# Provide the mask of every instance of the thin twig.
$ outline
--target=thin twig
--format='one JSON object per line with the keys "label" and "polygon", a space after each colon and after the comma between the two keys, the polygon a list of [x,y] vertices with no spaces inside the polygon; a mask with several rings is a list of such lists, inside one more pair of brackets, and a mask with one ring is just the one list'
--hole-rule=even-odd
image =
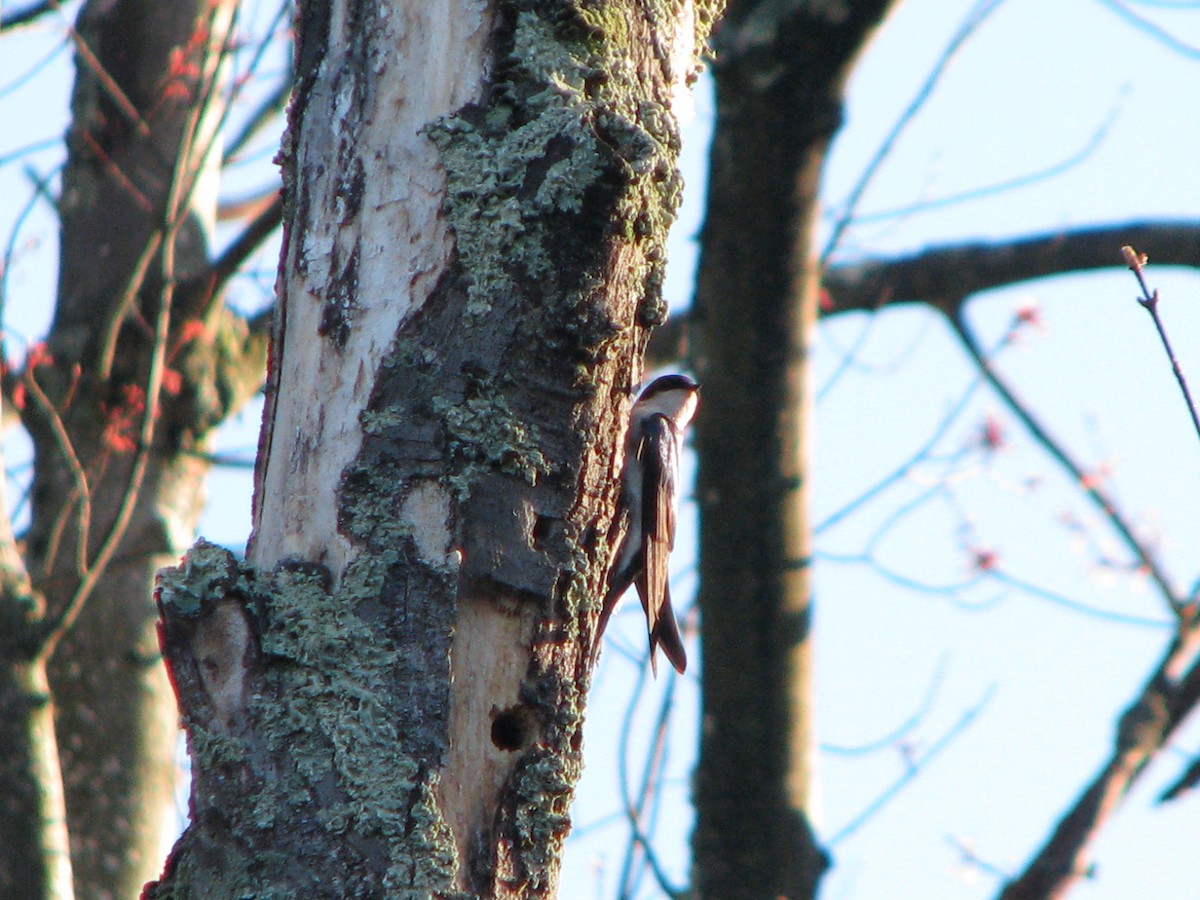
{"label": "thin twig", "polygon": [[[65,38],[56,43],[53,48],[36,61],[24,67],[20,75],[0,87],[0,99],[18,91],[26,84],[38,78],[41,73],[52,65],[68,43]],[[43,149],[48,145],[59,146],[63,142],[60,135],[55,136],[15,150],[0,158],[0,164],[5,164],[20,156],[38,149]]]}
{"label": "thin twig", "polygon": [[893,747],[921,724],[925,719],[933,705],[940,690],[946,667],[946,659],[944,656],[938,663],[924,697],[921,701],[919,707],[900,724],[888,734],[864,744],[852,746],[822,742],[819,749],[823,752],[849,757],[869,755]]}
{"label": "thin twig", "polygon": [[987,578],[1001,585],[1021,591],[1031,597],[1095,619],[1142,628],[1161,631],[1171,628],[1174,623],[1166,620],[1134,615],[1096,607],[1012,575],[999,568],[993,568],[986,572]]}
{"label": "thin twig", "polygon": [[[67,605],[55,616],[48,618],[42,652],[47,657],[52,655],[58,643],[74,624],[118,549],[132,519],[149,463],[160,402],[175,285],[175,246],[178,232],[186,220],[185,212],[196,180],[190,165],[198,130],[214,94],[215,80],[219,67],[214,66],[202,100],[188,111],[166,200],[163,219],[155,233],[163,236],[161,260],[162,286],[145,393],[145,401],[137,451],[113,522]],[[196,166],[201,165],[211,146],[197,157]],[[227,53],[228,36],[218,53]]]}
{"label": "thin twig", "polygon": [[637,827],[635,822],[633,826],[633,838],[642,848],[645,854],[646,862],[660,889],[671,900],[679,900],[690,895],[687,890],[678,888],[671,885],[670,881],[648,839]]}
{"label": "thin twig", "polygon": [[[641,665],[638,671],[638,677],[625,712],[620,733],[622,737],[620,751],[618,755],[618,778],[620,786],[623,813],[627,819],[634,818],[630,813],[635,804],[632,794],[629,766],[629,751],[632,745],[633,722],[639,702],[647,682],[648,665]],[[627,845],[620,875],[618,881],[618,897],[622,896],[626,888],[633,849],[632,842]]]}
{"label": "thin twig", "polygon": [[[40,195],[35,191],[16,216],[5,247],[3,257],[0,261],[0,323],[7,321],[5,314],[8,294],[8,280],[16,255],[16,243],[26,220],[32,212]],[[0,342],[0,361],[7,360],[7,352],[2,342]]]}
{"label": "thin twig", "polygon": [[963,841],[948,835],[946,841],[957,850],[965,864],[969,865],[985,873],[993,876],[1003,881],[1007,881],[1012,877],[1010,872],[1005,871],[997,866],[981,858],[977,852]]}
{"label": "thin twig", "polygon": [[1099,0],[1102,4],[1108,7],[1137,28],[1177,53],[1193,60],[1200,58],[1200,49],[1184,42],[1146,17],[1140,15],[1124,3],[1117,0]]}
{"label": "thin twig", "polygon": [[888,488],[906,477],[921,463],[929,460],[934,448],[957,421],[982,383],[982,377],[977,377],[964,391],[960,398],[946,414],[933,433],[911,456],[897,467],[819,523],[813,529],[813,534],[818,535],[831,528],[880,495]]}
{"label": "thin twig", "polygon": [[[633,836],[627,848],[619,882],[618,897],[625,898],[632,896],[635,887],[631,885],[634,846],[641,846],[652,873],[664,892],[673,897],[681,893],[669,885],[652,851],[649,839],[641,829],[640,820],[647,804],[655,795],[655,786],[658,774],[666,762],[667,726],[673,705],[677,680],[673,676],[667,683],[655,722],[653,742],[647,755],[636,803],[630,796],[628,780],[628,769],[624,770],[622,785],[625,802],[625,813]],[[628,739],[632,722],[628,720],[626,731],[626,750],[633,743]]]}
{"label": "thin twig", "polygon": [[81,131],[81,138],[90,151],[102,165],[109,177],[124,190],[127,195],[137,204],[142,214],[148,216],[153,213],[153,204],[126,173],[102,144],[90,131],[85,129]]}
{"label": "thin twig", "polygon": [[[259,104],[244,123],[240,132],[228,142],[224,149],[222,165],[227,167],[248,161],[238,156],[256,135],[260,131],[277,116],[282,115],[291,96],[292,80],[289,72],[289,77],[282,78],[274,91]],[[266,154],[259,151],[250,156],[250,160],[255,160]]]}
{"label": "thin twig", "polygon": [[1133,247],[1126,245],[1121,248],[1126,263],[1137,279],[1143,295],[1137,301],[1151,316],[1187,406],[1196,433],[1200,438],[1200,419],[1180,364],[1173,350],[1158,310],[1159,296],[1157,289],[1150,291],[1144,276],[1144,269],[1147,262],[1147,256],[1136,252]]}
{"label": "thin twig", "polygon": [[[849,347],[835,349],[839,354],[838,362],[828,379],[817,391],[815,400],[819,405],[840,381],[843,375],[853,367],[858,359],[859,353],[866,344],[869,337],[879,321],[879,316],[871,315],[867,319]],[[823,336],[828,339],[829,335],[826,331]]]}
{"label": "thin twig", "polygon": [[[813,534],[817,535],[834,526],[908,475],[922,462],[933,461],[932,451],[961,416],[985,380],[982,373],[978,373],[924,443],[900,465],[838,510],[828,516],[814,527]],[[999,349],[1009,345],[1023,323],[1019,313],[1009,330],[999,342]],[[943,458],[939,462],[954,462],[962,454],[956,454],[947,459]]]}
{"label": "thin twig", "polygon": [[1119,718],[1109,758],[1070,808],[1058,821],[1050,836],[1017,878],[1005,885],[1000,900],[1024,900],[1031,897],[1063,897],[1074,882],[1090,876],[1093,870],[1087,858],[1089,848],[1156,754],[1160,752],[1194,708],[1200,696],[1200,667],[1196,662],[1200,634],[1195,620],[1181,622],[1178,632],[1157,666]]}
{"label": "thin twig", "polygon": [[989,184],[980,185],[957,193],[925,199],[905,205],[863,214],[856,214],[853,218],[854,224],[860,226],[948,208],[1034,185],[1070,171],[1084,162],[1102,146],[1117,119],[1120,108],[1118,103],[1081,148],[1070,155],[1042,168]]}
{"label": "thin twig", "polygon": [[[279,225],[282,219],[282,197],[280,192],[276,191],[274,198],[245,228],[210,267],[205,276],[212,279],[212,283],[208,286],[210,305],[215,302],[228,282],[250,256],[261,246],[263,242]],[[205,315],[211,310],[206,308]]]}
{"label": "thin twig", "polygon": [[65,26],[80,58],[96,78],[100,86],[139,134],[143,137],[149,137],[151,132],[150,128],[134,104],[109,73],[71,21],[67,20],[58,0],[50,0],[50,5],[64,17]]}
{"label": "thin twig", "polygon": [[[147,238],[146,245],[136,262],[122,294],[105,324],[103,342],[97,357],[97,378],[106,382],[111,376],[121,325],[144,283],[146,273],[164,239],[164,230],[169,227],[176,230],[183,225],[182,220],[172,223],[173,217],[167,214],[162,223]],[[182,140],[191,152],[191,143],[195,138],[195,133],[215,95],[220,67],[216,65],[211,71],[197,102],[189,111]],[[209,142],[196,157],[196,167],[199,168],[212,149],[228,114],[227,105],[212,132]],[[190,205],[191,197],[197,187],[198,179],[190,178],[181,193],[173,198],[179,209],[185,209]],[[221,56],[230,52],[230,42],[233,29],[232,24],[217,55]],[[204,72],[206,60],[202,60],[199,71]],[[177,164],[173,179],[181,175]],[[212,15],[219,14],[215,8]]]}
{"label": "thin twig", "polygon": [[[64,423],[60,415],[37,381],[34,362],[27,360],[23,381],[27,392],[46,419],[57,446],[71,473],[74,484],[74,492],[80,500],[80,507],[77,532],[79,545],[84,548],[80,553],[77,548],[76,573],[81,580],[87,574],[86,548],[89,536],[92,507],[90,491],[87,475]],[[46,554],[45,572],[49,573],[56,550],[52,548]],[[70,503],[68,499],[59,522],[64,522]],[[59,542],[56,535],[50,542],[55,545]],[[56,525],[54,534],[61,534],[61,529]]]}
{"label": "thin twig", "polygon": [[143,285],[150,266],[162,243],[163,235],[161,228],[156,228],[148,236],[141,253],[135,262],[121,295],[113,306],[103,329],[103,340],[97,356],[96,376],[99,381],[106,382],[111,378],[121,326]]}
{"label": "thin twig", "polygon": [[1092,478],[1088,478],[1081,467],[1018,398],[980,348],[964,317],[961,304],[955,304],[956,314],[950,317],[951,325],[967,352],[999,397],[1042,447],[1069,475],[1107,519],[1111,526],[1157,587],[1170,608],[1179,616],[1183,605],[1172,586],[1170,580],[1150,549],[1138,539],[1113,498]]}
{"label": "thin twig", "polygon": [[922,755],[909,761],[903,773],[885,790],[824,843],[827,849],[831,849],[852,835],[875,816],[966,730],[982,712],[993,696],[995,689],[991,686],[976,704],[965,711],[955,723]]}
{"label": "thin twig", "polygon": [[857,207],[863,195],[904,131],[928,100],[949,64],[966,41],[1001,4],[1004,0],[982,0],[970,12],[937,61],[915,96],[902,113],[861,174],[844,206],[843,211],[834,226],[819,261],[819,266],[823,269],[852,221]]}

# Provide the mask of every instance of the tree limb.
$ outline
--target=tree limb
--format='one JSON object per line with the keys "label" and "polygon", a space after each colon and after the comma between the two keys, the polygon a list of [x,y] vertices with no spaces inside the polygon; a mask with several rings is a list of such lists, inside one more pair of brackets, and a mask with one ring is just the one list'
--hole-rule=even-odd
{"label": "tree limb", "polygon": [[1200,635],[1195,617],[1184,624],[1154,673],[1119,719],[1111,758],[1060,821],[1056,829],[1022,874],[1004,887],[999,900],[1039,900],[1062,897],[1080,879],[1090,877],[1092,868],[1086,857],[1091,843],[1146,767],[1200,699],[1200,665],[1195,664]]}
{"label": "tree limb", "polygon": [[42,0],[42,2],[35,3],[7,14],[0,18],[0,31],[7,31],[11,29],[31,24],[39,18],[55,9],[58,5],[52,0]]}
{"label": "tree limb", "polygon": [[823,275],[823,286],[828,298],[824,315],[855,311],[874,311],[888,304],[920,302],[934,307],[952,318],[966,301],[978,293],[1047,276],[1119,267],[1121,246],[1128,244],[1147,249],[1154,264],[1194,267],[1200,258],[1200,222],[1189,220],[1114,224],[1100,227],[1057,232],[990,243],[962,243],[922,250],[912,255],[885,260],[879,258],[832,268]]}

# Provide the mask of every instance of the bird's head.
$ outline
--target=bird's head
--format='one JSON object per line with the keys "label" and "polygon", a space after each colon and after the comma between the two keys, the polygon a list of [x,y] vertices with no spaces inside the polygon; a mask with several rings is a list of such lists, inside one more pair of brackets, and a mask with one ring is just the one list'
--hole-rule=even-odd
{"label": "bird's head", "polygon": [[681,430],[687,427],[694,415],[698,404],[699,386],[690,376],[680,374],[667,374],[659,377],[650,382],[640,393],[634,407],[635,415],[649,415],[660,414],[672,419],[676,426]]}

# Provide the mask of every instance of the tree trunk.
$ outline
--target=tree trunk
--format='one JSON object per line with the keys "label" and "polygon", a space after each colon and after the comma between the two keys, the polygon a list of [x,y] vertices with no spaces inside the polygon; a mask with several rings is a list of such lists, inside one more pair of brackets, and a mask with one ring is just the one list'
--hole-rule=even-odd
{"label": "tree trunk", "polygon": [[302,4],[297,49],[298,86],[285,145],[285,235],[276,336],[256,481],[255,530],[246,565],[205,544],[161,581],[162,634],[193,754],[192,823],[150,896],[235,896],[243,892],[305,896],[553,897],[571,793],[580,768],[580,729],[598,601],[617,535],[614,514],[625,416],[649,328],[662,319],[662,247],[680,190],[672,96],[694,68],[694,43],[712,17],[685,3],[672,10],[630,2],[591,5],[460,2],[449,4]]}
{"label": "tree trunk", "polygon": [[830,141],[840,124],[844,81],[858,52],[889,6],[888,0],[861,0],[846,4],[801,3],[781,4],[734,2],[714,37],[717,114],[696,304],[696,366],[704,392],[704,412],[697,424],[703,672],[703,726],[696,792],[698,820],[693,839],[699,896],[711,898],[813,897],[827,860],[813,832],[810,530],[807,507],[811,391],[808,342],[817,311],[819,280],[813,245],[821,170]]}

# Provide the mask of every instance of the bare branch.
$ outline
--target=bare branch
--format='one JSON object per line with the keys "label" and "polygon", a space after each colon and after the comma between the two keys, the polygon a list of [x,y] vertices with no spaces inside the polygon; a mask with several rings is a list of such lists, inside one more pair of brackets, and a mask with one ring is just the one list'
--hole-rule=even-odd
{"label": "bare branch", "polygon": [[987,571],[988,578],[999,584],[1016,589],[1034,598],[1089,617],[1114,623],[1161,631],[1170,628],[1173,623],[1164,619],[1157,619],[1134,615],[1097,607],[1025,580],[1004,571],[997,566]]}
{"label": "bare branch", "polygon": [[1048,897],[1061,897],[1078,880],[1089,877],[1092,869],[1086,857],[1096,836],[1147,766],[1200,699],[1200,666],[1195,663],[1200,636],[1195,617],[1184,623],[1157,668],[1118,721],[1111,758],[1060,821],[1049,839],[1018,878],[1005,886],[999,900],[1037,900]]}
{"label": "bare branch", "polygon": [[1200,782],[1200,757],[1192,761],[1192,762],[1184,773],[1164,791],[1160,793],[1157,802],[1161,804],[1172,801],[1195,788]]}
{"label": "bare branch", "polygon": [[[9,235],[0,264],[0,323],[5,322],[8,296],[8,281],[11,270],[16,257],[16,243],[25,221],[32,212],[40,196],[40,192],[34,192],[29,198],[16,217]],[[6,360],[8,356],[1,341],[0,344],[0,361]],[[6,412],[8,405],[4,404]]]}
{"label": "bare branch", "polygon": [[927,101],[956,53],[994,11],[1002,4],[1004,0],[981,0],[970,12],[947,46],[913,99],[902,113],[872,158],[864,168],[832,230],[830,237],[820,257],[820,265],[824,267],[840,242],[841,238],[853,219],[856,208],[870,183],[904,131]]}
{"label": "bare branch", "polygon": [[1118,0],[1099,0],[1139,30],[1147,34],[1160,43],[1179,54],[1191,59],[1200,59],[1200,49],[1185,43],[1155,23],[1134,11],[1125,3]]}
{"label": "bare branch", "polygon": [[227,284],[251,255],[256,252],[269,235],[280,225],[282,214],[282,197],[280,191],[276,190],[269,204],[261,210],[245,229],[213,264],[207,274],[209,298],[208,307],[217,302]]}
{"label": "bare branch", "polygon": [[1110,523],[1129,551],[1144,568],[1171,609],[1179,614],[1183,604],[1166,573],[1150,548],[1135,535],[1132,526],[1121,511],[1115,499],[1093,478],[1089,478],[1083,468],[1033,414],[1028,405],[1019,400],[995,367],[982,351],[963,316],[960,302],[950,306],[958,311],[950,316],[951,325],[967,352],[999,397],[1025,427],[1034,439],[1067,473]]}
{"label": "bare branch", "polygon": [[879,496],[890,487],[908,476],[920,463],[929,459],[934,449],[962,414],[984,380],[978,376],[968,386],[958,400],[947,412],[929,437],[916,451],[889,473],[864,490],[857,496],[814,526],[812,534],[817,535],[835,526],[853,513]]}
{"label": "bare branch", "polygon": [[1006,872],[995,865],[985,860],[966,842],[948,835],[947,840],[958,852],[964,864],[999,879],[1006,880],[1010,879],[1010,873]]}
{"label": "bare branch", "polygon": [[648,750],[636,798],[632,795],[628,765],[628,752],[635,746],[631,738],[633,718],[640,697],[645,688],[649,659],[648,655],[642,663],[636,688],[631,697],[622,730],[626,738],[619,759],[619,774],[622,790],[624,813],[631,830],[631,839],[627,846],[618,883],[618,896],[624,898],[633,895],[634,850],[638,845],[643,848],[652,872],[669,897],[678,894],[661,876],[661,870],[653,856],[649,840],[642,829],[641,820],[648,804],[656,801],[660,796],[656,789],[658,774],[665,762],[667,731],[677,680],[672,676],[667,682],[656,718],[652,742]]}
{"label": "bare branch", "polygon": [[134,264],[120,296],[112,306],[102,330],[103,339],[96,360],[97,377],[102,381],[110,380],[115,359],[117,343],[122,324],[143,285],[150,266],[162,243],[163,236],[161,228],[156,228],[147,238],[146,243]]}
{"label": "bare branch", "polygon": [[[230,164],[259,131],[276,116],[282,113],[290,96],[293,82],[292,57],[288,53],[288,69],[273,92],[267,96],[251,114],[238,133],[229,140],[224,151],[223,165]],[[256,72],[266,51],[284,20],[293,11],[293,3],[280,3],[274,16],[267,26],[246,70],[247,74]],[[231,100],[236,97],[245,81],[244,76],[235,87]]]}
{"label": "bare branch", "polygon": [[[136,107],[80,34],[73,23],[64,17],[64,21],[68,33],[75,46],[80,60],[86,65],[109,98],[133,126],[140,136],[148,137],[152,131]],[[62,14],[61,4],[56,0],[50,0],[50,5]]]}
{"label": "bare branch", "polygon": [[[150,460],[161,398],[176,281],[175,256],[177,234],[187,219],[188,201],[196,185],[192,162],[205,156],[205,151],[195,155],[195,143],[199,129],[215,93],[215,74],[202,86],[201,99],[188,110],[167,194],[162,224],[151,237],[138,262],[138,268],[147,267],[154,256],[154,246],[161,245],[160,264],[162,285],[154,327],[152,350],[144,391],[144,403],[135,457],[113,520],[93,557],[88,561],[88,543],[82,540],[80,550],[84,564],[79,582],[67,605],[55,615],[47,617],[43,654],[52,655],[58,643],[74,624],[120,546],[132,518]],[[127,297],[130,303],[145,274],[144,270],[130,279]],[[229,51],[226,45],[216,50],[220,55]],[[115,334],[118,329],[115,323],[110,332]]]}
{"label": "bare branch", "polygon": [[649,837],[640,822],[648,804],[656,806],[661,800],[661,791],[657,790],[659,776],[666,763],[668,727],[673,706],[677,678],[671,677],[661,700],[650,747],[647,754],[636,804],[629,804],[627,783],[622,785],[626,793],[626,815],[631,831],[631,840],[628,846],[619,882],[620,888],[618,896],[623,897],[633,896],[636,884],[631,884],[634,846],[641,846],[646,863],[660,888],[667,896],[673,898],[683,896],[685,892],[671,886],[654,851]]}
{"label": "bare branch", "polygon": [[[234,161],[241,150],[272,120],[283,112],[291,95],[292,79],[289,72],[288,77],[282,78],[275,91],[263,100],[250,116],[240,132],[230,140],[223,157],[223,163],[227,165]],[[288,8],[289,4],[281,4],[281,10]]]}
{"label": "bare branch", "polygon": [[1147,260],[1145,256],[1136,252],[1131,246],[1125,245],[1120,249],[1130,269],[1134,273],[1142,291],[1142,297],[1137,301],[1151,316],[1183,396],[1197,434],[1200,437],[1200,419],[1180,364],[1173,350],[1158,310],[1159,296],[1157,289],[1151,293],[1144,278],[1144,270]]}
{"label": "bare branch", "polygon": [[1037,170],[1028,172],[995,183],[982,185],[958,193],[923,200],[904,206],[854,216],[852,224],[861,225],[895,219],[939,209],[943,209],[1033,185],[1069,171],[1086,160],[1102,146],[1117,117],[1119,103],[1079,150],[1060,160]]}
{"label": "bare branch", "polygon": [[[27,358],[22,383],[28,396],[32,398],[45,418],[58,449],[67,465],[74,483],[73,491],[80,504],[77,522],[78,536],[76,575],[81,579],[86,575],[87,567],[86,557],[92,509],[88,478],[63,421],[61,417],[37,380],[36,369],[40,361],[40,354],[31,353]],[[57,524],[53,531],[51,545],[45,556],[45,567],[47,574],[52,568],[58,542],[70,511],[71,503],[66,503],[60,512]]]}
{"label": "bare branch", "polygon": [[31,24],[41,17],[56,9],[58,5],[52,0],[43,0],[43,2],[34,3],[24,8],[5,14],[0,20],[0,32],[6,31]]}
{"label": "bare branch", "polygon": [[848,746],[822,742],[819,748],[825,752],[841,756],[859,756],[872,754],[896,745],[910,733],[920,726],[928,714],[941,688],[946,668],[946,660],[944,656],[938,663],[925,694],[916,710],[906,717],[903,722],[887,734],[862,745]]}
{"label": "bare branch", "polygon": [[949,245],[890,260],[874,260],[832,267],[822,279],[832,305],[825,315],[856,310],[872,311],[892,303],[925,303],[953,317],[968,298],[980,292],[1047,276],[1115,267],[1113,249],[1126,244],[1153,247],[1158,264],[1195,267],[1200,257],[1200,221],[1133,223],[1051,233],[1001,242]]}
{"label": "bare branch", "polygon": [[240,221],[255,218],[273,202],[279,191],[278,185],[270,185],[251,194],[234,199],[222,199],[216,211],[217,222],[223,222]]}
{"label": "bare branch", "polygon": [[[5,97],[17,91],[25,85],[36,78],[56,60],[58,56],[68,44],[68,41],[64,38],[38,60],[25,68],[20,75],[0,88],[0,97]],[[61,137],[56,137],[44,140],[13,151],[0,158],[0,164],[5,164],[33,150],[42,149],[47,145],[57,145],[61,143]]]}

